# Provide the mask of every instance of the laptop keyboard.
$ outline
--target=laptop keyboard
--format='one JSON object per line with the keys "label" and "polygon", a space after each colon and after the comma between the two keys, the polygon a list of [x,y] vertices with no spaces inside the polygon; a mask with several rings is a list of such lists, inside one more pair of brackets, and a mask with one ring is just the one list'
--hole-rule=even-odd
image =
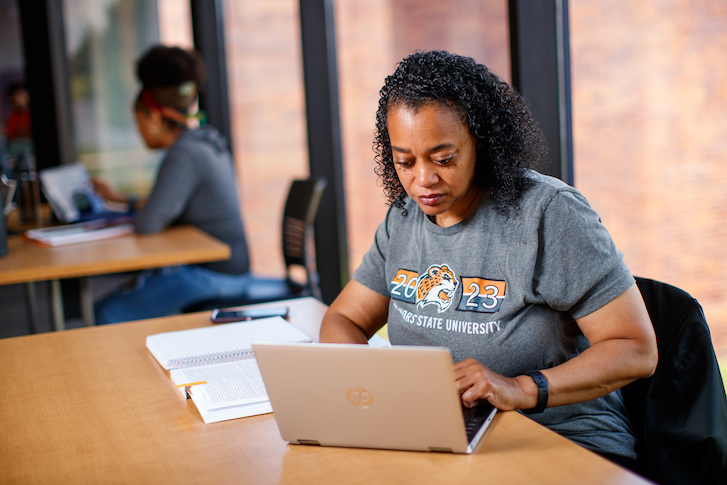
{"label": "laptop keyboard", "polygon": [[486,402],[473,408],[462,407],[468,443],[472,441],[472,440],[483,425],[487,420],[492,409],[492,405]]}
{"label": "laptop keyboard", "polygon": [[468,443],[472,441],[476,434],[484,423],[486,419],[480,418],[470,418],[465,420],[465,427],[467,438]]}

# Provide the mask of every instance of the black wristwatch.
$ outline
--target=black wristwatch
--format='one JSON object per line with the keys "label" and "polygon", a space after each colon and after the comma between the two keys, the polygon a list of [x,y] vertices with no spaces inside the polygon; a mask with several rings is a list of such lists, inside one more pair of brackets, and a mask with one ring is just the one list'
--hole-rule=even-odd
{"label": "black wristwatch", "polygon": [[525,414],[536,414],[541,413],[546,409],[549,395],[548,390],[548,382],[544,375],[539,371],[531,371],[525,374],[530,376],[534,381],[538,388],[538,401],[536,406],[532,409],[520,410]]}

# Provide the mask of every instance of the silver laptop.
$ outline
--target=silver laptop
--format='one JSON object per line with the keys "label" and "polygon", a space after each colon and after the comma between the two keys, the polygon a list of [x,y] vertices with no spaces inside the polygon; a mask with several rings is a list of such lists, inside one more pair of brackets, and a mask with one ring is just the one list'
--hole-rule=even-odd
{"label": "silver laptop", "polygon": [[294,444],[466,453],[472,453],[484,437],[497,409],[486,403],[471,409],[464,408],[456,389],[451,356],[448,349],[436,347],[389,347],[377,348],[364,345],[336,344],[295,344],[253,343],[253,348],[282,438]]}

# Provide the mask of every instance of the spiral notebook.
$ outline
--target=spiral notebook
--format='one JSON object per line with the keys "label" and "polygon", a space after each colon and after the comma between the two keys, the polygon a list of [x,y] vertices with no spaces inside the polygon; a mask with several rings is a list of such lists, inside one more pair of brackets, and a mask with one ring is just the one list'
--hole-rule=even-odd
{"label": "spiral notebook", "polygon": [[209,423],[268,413],[272,410],[252,349],[252,342],[308,343],[313,340],[281,317],[273,317],[200,328],[155,334],[147,336],[146,347],[163,368],[170,371],[170,377],[182,394],[192,399],[205,423]]}

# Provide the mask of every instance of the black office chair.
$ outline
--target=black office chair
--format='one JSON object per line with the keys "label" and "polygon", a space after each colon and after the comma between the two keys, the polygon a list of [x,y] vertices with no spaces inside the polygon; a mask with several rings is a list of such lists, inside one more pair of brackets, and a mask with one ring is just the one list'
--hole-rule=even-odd
{"label": "black office chair", "polygon": [[698,302],[687,293],[675,287],[649,279],[635,278],[642,294],[655,329],[659,351],[659,362],[655,373],[651,378],[637,380],[621,389],[629,417],[639,442],[640,457],[635,471],[662,485],[709,484],[727,484],[727,397],[705,317]]}
{"label": "black office chair", "polygon": [[[233,298],[216,299],[208,300],[193,304],[183,310],[185,313],[246,305],[250,304],[312,296],[320,300],[322,299],[319,283],[315,253],[314,223],[322,195],[327,183],[326,179],[321,177],[312,177],[306,180],[294,180],[291,185],[285,206],[282,223],[282,236],[283,256],[286,268],[286,277],[281,283],[279,292],[267,295],[264,299],[258,299],[245,295]],[[291,272],[292,266],[299,266],[304,269],[306,278],[304,284],[293,280]]]}

